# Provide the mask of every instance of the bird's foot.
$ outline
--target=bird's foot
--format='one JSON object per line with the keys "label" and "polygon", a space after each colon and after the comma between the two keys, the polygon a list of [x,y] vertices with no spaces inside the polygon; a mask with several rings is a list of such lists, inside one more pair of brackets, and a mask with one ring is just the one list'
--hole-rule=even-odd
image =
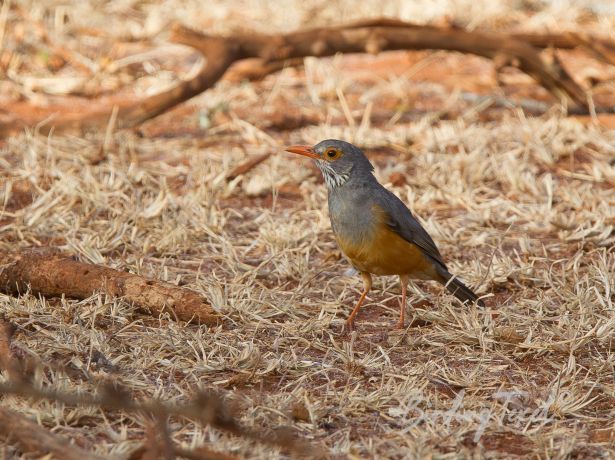
{"label": "bird's foot", "polygon": [[345,326],[344,328],[345,332],[351,332],[355,330],[355,326],[354,321],[349,319],[349,320],[346,321]]}

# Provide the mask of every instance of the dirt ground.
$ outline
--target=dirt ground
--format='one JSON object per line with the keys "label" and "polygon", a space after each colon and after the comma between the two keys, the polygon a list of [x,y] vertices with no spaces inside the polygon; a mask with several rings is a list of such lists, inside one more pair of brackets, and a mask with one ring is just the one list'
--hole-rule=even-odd
{"label": "dirt ground", "polygon": [[[241,424],[261,430],[285,427],[332,458],[609,458],[615,454],[615,116],[565,117],[548,93],[519,71],[507,69],[496,76],[491,62],[477,57],[437,51],[416,51],[306,59],[303,69],[286,69],[257,82],[222,80],[216,87],[134,130],[43,135],[35,126],[0,140],[0,250],[53,245],[86,261],[172,282],[201,292],[225,318],[219,327],[209,328],[146,315],[124,301],[99,295],[81,301],[0,294],[0,310],[16,327],[14,352],[44,363],[34,376],[37,385],[75,393],[93,394],[102,382],[119,382],[135,399],[159,398],[179,405],[200,389],[219,390]],[[613,38],[615,8],[611,2],[517,1],[318,2],[214,1],[127,1],[13,1],[0,7],[0,117],[73,99],[68,111],[119,94],[136,98],[168,87],[193,68],[197,58],[192,50],[165,42],[164,28],[172,19],[214,34],[246,29],[270,32],[386,15],[422,23],[452,23],[471,29],[529,31],[585,31]],[[397,278],[378,277],[352,336],[342,335],[343,324],[362,288],[336,246],[328,220],[325,185],[316,167],[283,151],[284,145],[315,142],[336,137],[360,145],[376,166],[376,176],[406,202],[435,240],[451,270],[484,296],[488,308],[462,307],[438,285],[417,281],[411,292],[410,325],[403,331],[392,330],[400,304]],[[28,415],[53,432],[103,456],[126,455],[143,442],[147,424],[142,414],[3,395],[0,404]],[[176,417],[168,422],[171,440],[188,450],[202,445],[241,458],[293,458],[294,453]],[[575,79],[587,88],[590,82],[596,106],[615,106],[615,68],[602,65],[581,50],[558,53]],[[270,151],[275,154],[246,174],[227,181],[228,172],[249,157]],[[2,450],[1,458],[28,458],[10,441]]]}

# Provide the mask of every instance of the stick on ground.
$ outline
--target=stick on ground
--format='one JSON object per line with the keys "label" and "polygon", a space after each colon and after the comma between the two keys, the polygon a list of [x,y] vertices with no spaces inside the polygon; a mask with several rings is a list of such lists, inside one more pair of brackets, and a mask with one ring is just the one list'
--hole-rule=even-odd
{"label": "stick on ground", "polygon": [[[71,460],[101,460],[105,458],[90,453],[72,444],[63,438],[50,432],[25,416],[10,409],[0,406],[0,437],[8,443],[14,443],[18,444],[23,453],[51,453],[56,458]],[[4,319],[0,319],[0,370],[6,371],[9,377],[19,383],[22,376],[15,375],[20,370],[19,360],[11,353],[11,343],[14,330],[14,326]]]}
{"label": "stick on ground", "polygon": [[272,155],[273,151],[270,151],[257,155],[250,156],[247,160],[240,164],[230,171],[226,177],[227,181],[230,181],[241,175],[245,174],[250,171]]}
{"label": "stick on ground", "polygon": [[107,457],[102,457],[88,452],[72,444],[63,438],[50,432],[25,416],[9,409],[0,406],[0,435],[9,443],[16,442],[24,453],[50,453],[54,455],[54,458],[69,460],[102,460]]}
{"label": "stick on ground", "polygon": [[157,316],[164,312],[170,312],[172,316],[180,320],[198,322],[207,325],[216,325],[220,317],[206,300],[194,291],[158,280],[153,280],[137,275],[112,269],[107,267],[80,262],[50,248],[24,249],[17,253],[0,253],[0,291],[13,295],[24,293],[29,289],[34,293],[49,297],[59,297],[63,295],[69,298],[84,299],[99,291],[114,297],[120,297],[152,315]]}

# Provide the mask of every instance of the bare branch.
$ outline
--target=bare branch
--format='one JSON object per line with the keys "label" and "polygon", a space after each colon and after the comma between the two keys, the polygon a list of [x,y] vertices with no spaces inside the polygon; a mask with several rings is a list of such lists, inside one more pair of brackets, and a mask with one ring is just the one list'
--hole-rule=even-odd
{"label": "bare branch", "polygon": [[241,175],[245,174],[257,166],[272,155],[272,150],[264,153],[257,155],[252,156],[229,172],[226,178],[228,182]]}
{"label": "bare branch", "polygon": [[194,321],[209,325],[217,324],[220,317],[206,301],[197,293],[188,289],[158,280],[151,280],[138,275],[118,271],[107,267],[80,262],[62,254],[52,248],[24,249],[17,253],[0,253],[0,291],[12,294],[25,293],[29,288],[34,293],[50,297],[64,296],[77,299],[84,299],[99,291],[114,297],[120,297],[149,313],[156,316],[168,311],[180,321]]}
{"label": "bare branch", "polygon": [[[8,443],[16,442],[24,453],[50,453],[59,458],[70,460],[102,460],[103,457],[95,455],[73,445],[63,438],[50,432],[25,416],[7,408],[0,406],[0,434]],[[8,376],[16,383],[12,385],[27,385],[18,359],[14,356],[11,350],[11,342],[15,329],[13,325],[7,321],[2,319],[0,323],[0,369],[7,371]]]}
{"label": "bare branch", "polygon": [[[108,106],[91,104],[92,108],[82,108],[79,113],[60,114],[63,110],[57,106],[37,111],[37,119],[21,119],[16,115],[0,124],[0,135],[51,118],[46,126],[56,130],[105,126],[114,107],[118,110],[117,129],[134,127],[211,88],[227,71],[232,64],[240,60],[252,59],[244,73],[249,79],[260,78],[283,67],[302,65],[303,58],[310,56],[329,56],[339,53],[377,53],[389,50],[415,50],[438,49],[473,54],[489,59],[506,57],[505,62],[512,63],[529,75],[559,100],[572,103],[576,112],[588,112],[585,92],[557,61],[548,62],[541,57],[537,48],[556,48],[569,49],[582,47],[604,62],[615,64],[615,45],[608,40],[568,33],[560,34],[506,34],[469,31],[448,27],[422,26],[391,19],[376,19],[339,26],[302,30],[286,34],[266,35],[253,33],[227,37],[204,35],[177,24],[171,29],[171,41],[193,47],[202,53],[207,61],[193,78],[183,81],[170,89],[135,103],[112,97]],[[242,69],[234,71],[234,78],[242,78]]]}
{"label": "bare branch", "polygon": [[57,458],[69,460],[102,460],[109,457],[102,457],[86,451],[72,444],[63,438],[50,432],[33,421],[23,415],[4,407],[0,407],[0,434],[5,438],[7,442],[16,442],[24,453],[51,453]]}
{"label": "bare branch", "polygon": [[30,398],[35,400],[48,399],[58,401],[71,406],[85,406],[105,408],[109,410],[119,410],[131,413],[145,413],[157,418],[167,418],[171,416],[182,417],[202,423],[232,434],[298,453],[305,452],[307,448],[316,453],[319,449],[298,438],[287,428],[282,428],[264,431],[246,427],[237,423],[226,405],[219,396],[209,392],[199,392],[188,402],[182,405],[174,405],[156,399],[140,402],[135,401],[122,389],[112,385],[104,385],[99,388],[98,395],[66,393],[39,387],[30,384],[0,383],[0,394],[12,394]]}

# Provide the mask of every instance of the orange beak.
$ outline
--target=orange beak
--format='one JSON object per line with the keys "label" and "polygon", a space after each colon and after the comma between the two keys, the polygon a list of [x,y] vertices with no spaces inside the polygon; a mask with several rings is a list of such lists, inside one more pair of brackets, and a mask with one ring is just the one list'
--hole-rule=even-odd
{"label": "orange beak", "polygon": [[305,156],[314,159],[320,159],[320,156],[314,151],[313,147],[305,145],[296,145],[285,148],[285,150],[289,152]]}

